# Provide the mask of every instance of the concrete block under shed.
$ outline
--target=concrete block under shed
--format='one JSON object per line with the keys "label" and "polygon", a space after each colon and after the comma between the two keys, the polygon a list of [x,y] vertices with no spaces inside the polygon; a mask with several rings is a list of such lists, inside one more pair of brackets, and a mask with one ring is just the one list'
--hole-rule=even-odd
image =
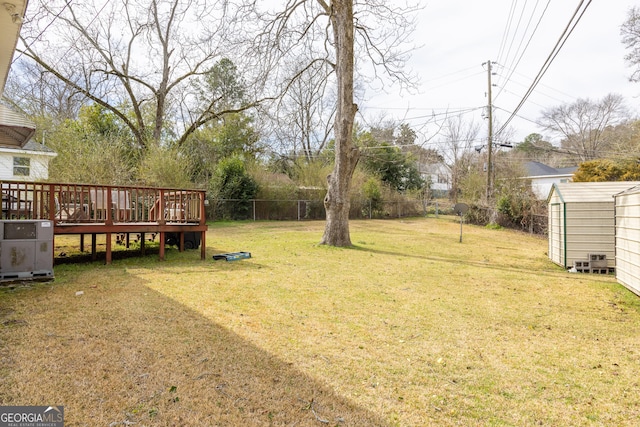
{"label": "concrete block under shed", "polygon": [[590,254],[589,255],[589,259],[592,268],[606,268],[607,266],[607,261],[606,254],[602,253],[592,253]]}

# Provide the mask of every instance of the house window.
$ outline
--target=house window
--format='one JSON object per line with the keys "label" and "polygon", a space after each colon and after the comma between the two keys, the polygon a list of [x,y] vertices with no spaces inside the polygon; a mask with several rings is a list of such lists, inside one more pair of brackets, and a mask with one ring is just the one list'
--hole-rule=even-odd
{"label": "house window", "polygon": [[13,157],[13,176],[30,176],[30,158],[24,157]]}

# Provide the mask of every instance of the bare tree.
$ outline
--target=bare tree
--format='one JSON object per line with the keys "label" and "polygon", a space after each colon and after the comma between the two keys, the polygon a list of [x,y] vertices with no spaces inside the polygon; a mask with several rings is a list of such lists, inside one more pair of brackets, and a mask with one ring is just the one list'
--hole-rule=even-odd
{"label": "bare tree", "polygon": [[640,121],[632,119],[619,125],[607,128],[603,134],[603,138],[606,145],[608,158],[617,158],[626,159],[633,158],[637,159],[640,155]]}
{"label": "bare tree", "polygon": [[457,201],[458,194],[460,190],[460,184],[471,163],[474,145],[477,141],[480,125],[471,121],[465,121],[462,116],[453,116],[446,119],[441,131],[444,134],[444,138],[441,142],[441,148],[440,153],[444,159],[445,164],[449,170],[451,178],[451,188],[450,197],[454,202]]}
{"label": "bare tree", "polygon": [[21,59],[28,58],[36,62],[43,71],[54,75],[74,91],[113,112],[130,129],[139,147],[144,148],[151,144],[159,144],[166,135],[174,135],[180,145],[197,128],[228,111],[212,95],[204,104],[194,89],[194,82],[212,69],[214,63],[223,57],[244,58],[229,36],[239,31],[239,10],[226,1],[137,0],[72,2],[57,0],[42,0],[31,2],[35,17],[23,26],[22,41],[24,47],[18,50]]}
{"label": "bare tree", "polygon": [[320,0],[325,11],[329,16],[333,33],[333,40],[336,57],[335,67],[336,71],[338,96],[334,129],[335,141],[335,164],[333,172],[328,176],[328,191],[324,201],[327,217],[324,234],[321,243],[336,246],[351,246],[349,227],[350,197],[351,180],[359,157],[359,151],[353,144],[353,128],[357,107],[353,99],[354,77],[354,23],[353,0],[339,0],[331,1],[331,7]]}
{"label": "bare tree", "polygon": [[[354,118],[358,108],[354,100],[354,73],[358,70],[369,79],[384,81],[383,74],[407,85],[412,81],[403,68],[407,53],[400,50],[414,26],[416,7],[379,0],[285,0],[281,8],[275,12],[260,9],[279,7],[279,3],[250,0],[138,0],[69,2],[61,0],[34,0],[35,16],[23,29],[23,48],[19,50],[21,56],[33,60],[44,70],[54,75],[90,100],[113,112],[130,130],[140,148],[160,144],[169,137],[180,145],[198,128],[224,114],[248,108],[260,99],[271,99],[291,88],[298,79],[317,64],[330,71],[328,78],[335,78],[336,113],[333,128],[335,143],[335,166],[328,178],[328,190],[325,202],[327,222],[321,243],[338,246],[350,245],[348,220],[351,178],[358,161],[359,153],[352,140]],[[194,82],[202,79],[220,58],[229,58],[242,71],[246,87],[255,91],[246,98],[254,101],[226,110],[217,97],[203,98]],[[298,63],[300,58],[311,58],[296,69],[285,65]]]}
{"label": "bare tree", "polygon": [[[22,61],[14,65],[13,71],[9,76],[4,94],[6,101],[19,110],[23,111],[33,118],[47,118],[56,122],[60,122],[66,119],[72,119],[76,117],[84,100],[84,96],[70,86],[66,84],[50,73],[44,71],[33,62]],[[23,84],[24,80],[28,80],[28,84]]]}
{"label": "bare tree", "polygon": [[562,138],[561,144],[564,151],[569,154],[577,161],[586,161],[596,159],[603,156],[606,145],[606,139],[602,136],[608,127],[617,125],[629,119],[629,114],[621,95],[609,94],[597,103],[587,99],[579,99],[573,103],[550,108],[543,111],[539,123],[544,129]]}
{"label": "bare tree", "polygon": [[[354,101],[354,76],[356,72],[356,51],[360,60],[358,69],[362,71],[365,64],[372,65],[370,76],[381,78],[376,70],[384,70],[395,80],[409,82],[410,78],[402,71],[406,55],[398,49],[406,40],[414,25],[415,8],[379,0],[356,1],[352,0],[288,0],[281,12],[265,14],[268,24],[266,29],[259,39],[259,50],[265,51],[265,47],[270,47],[267,62],[273,65],[290,58],[305,56],[311,59],[291,76],[286,85],[290,85],[317,61],[330,65],[336,84],[336,113],[333,128],[335,144],[335,157],[334,169],[328,177],[328,190],[324,201],[327,217],[325,228],[321,243],[336,246],[351,246],[349,227],[350,193],[352,176],[359,159],[359,151],[353,142],[353,130],[357,105]],[[283,71],[274,65],[274,72]]]}
{"label": "bare tree", "polygon": [[640,7],[635,6],[629,9],[627,14],[627,18],[621,27],[622,41],[628,51],[628,52],[624,59],[634,69],[629,79],[630,81],[635,82],[640,81]]}
{"label": "bare tree", "polygon": [[306,63],[296,69],[304,69],[297,79],[291,83],[287,91],[275,106],[273,134],[280,141],[285,150],[292,153],[294,157],[303,156],[307,161],[311,161],[325,149],[332,135],[332,124],[335,118],[336,105],[335,100],[335,91],[330,89],[331,81],[326,77],[331,71],[328,63],[314,62],[306,69]]}

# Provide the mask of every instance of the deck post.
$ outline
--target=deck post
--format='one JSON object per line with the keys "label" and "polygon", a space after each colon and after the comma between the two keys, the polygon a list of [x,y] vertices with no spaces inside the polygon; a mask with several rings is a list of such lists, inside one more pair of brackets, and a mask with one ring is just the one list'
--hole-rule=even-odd
{"label": "deck post", "polygon": [[159,212],[157,213],[158,217],[157,220],[158,224],[162,225],[166,224],[165,213],[166,206],[165,203],[165,194],[163,189],[159,189],[159,200],[158,198],[159,206]]}
{"label": "deck post", "polygon": [[[109,226],[113,225],[113,214],[114,216],[113,208],[112,191],[110,187],[106,192],[106,196],[105,217],[105,225]],[[110,247],[110,245],[107,246]]]}
{"label": "deck post", "polygon": [[52,184],[50,184],[49,187],[49,218],[55,225],[56,209],[56,202],[54,188],[56,187]]}
{"label": "deck post", "polygon": [[159,250],[159,258],[161,261],[165,260],[165,233],[164,231],[160,231],[159,236],[160,236],[160,240],[159,245],[160,243]]}
{"label": "deck post", "polygon": [[106,264],[109,265],[112,263],[111,240],[112,233],[108,232],[106,234]]}
{"label": "deck post", "polygon": [[202,231],[201,234],[201,260],[205,260],[206,258],[206,231]]}
{"label": "deck post", "polygon": [[140,234],[140,245],[141,255],[144,256],[145,256],[145,233],[143,232],[141,233]]}
{"label": "deck post", "polygon": [[[200,193],[200,225],[206,225],[206,215],[205,202],[206,194],[204,191]],[[203,230],[201,233],[201,260],[206,260],[206,231]],[[255,214],[255,207],[254,212]]]}

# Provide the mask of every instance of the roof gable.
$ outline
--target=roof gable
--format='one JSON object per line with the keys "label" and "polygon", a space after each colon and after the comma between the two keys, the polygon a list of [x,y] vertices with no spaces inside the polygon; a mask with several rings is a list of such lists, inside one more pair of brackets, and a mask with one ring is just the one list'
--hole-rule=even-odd
{"label": "roof gable", "polygon": [[0,146],[11,147],[23,147],[31,139],[35,132],[35,124],[24,116],[14,111],[2,104],[0,104]]}

